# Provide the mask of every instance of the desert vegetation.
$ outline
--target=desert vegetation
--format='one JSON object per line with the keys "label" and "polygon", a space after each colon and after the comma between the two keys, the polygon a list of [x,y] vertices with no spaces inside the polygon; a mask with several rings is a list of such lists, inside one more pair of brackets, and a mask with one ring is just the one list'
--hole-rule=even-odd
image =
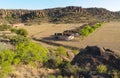
{"label": "desert vegetation", "polygon": [[102,26],[102,23],[97,23],[93,25],[94,26],[87,25],[80,29],[79,32],[80,36],[87,36],[91,33],[95,31],[95,30],[101,26]]}
{"label": "desert vegetation", "polygon": [[[18,76],[14,74],[14,70],[13,66],[17,67],[18,66],[25,65],[29,65],[34,67],[35,69],[37,66],[37,69],[44,67],[48,69],[54,69],[52,70],[59,69],[59,72],[53,73],[54,74],[41,75],[43,76],[41,77],[55,78],[59,77],[61,78],[68,77],[66,78],[72,77],[76,78],[77,77],[82,77],[89,78],[93,76],[100,77],[119,77],[119,73],[120,67],[116,64],[120,63],[120,59],[118,55],[114,54],[114,52],[110,50],[106,49],[102,50],[104,49],[97,47],[87,47],[79,52],[78,50],[73,50],[69,51],[65,48],[61,46],[55,49],[56,48],[46,48],[41,45],[31,41],[31,40],[26,37],[19,35],[17,35],[10,38],[11,46],[12,44],[14,48],[10,49],[5,46],[3,46],[7,48],[2,48],[0,51],[0,65],[1,67],[0,72],[0,76],[1,78],[12,77],[16,77]],[[34,77],[35,75],[33,76],[27,76],[30,77]],[[106,60],[106,63],[103,61]],[[39,74],[36,75],[40,75],[40,73]],[[101,57],[101,61],[100,59]],[[94,65],[94,69],[93,67]],[[114,57],[111,57],[112,56]],[[106,58],[107,57],[109,58]],[[97,75],[94,75],[95,74]]]}
{"label": "desert vegetation", "polygon": [[19,35],[25,36],[25,38],[28,34],[27,30],[22,28],[19,29],[13,28],[12,27],[11,32],[15,33]]}
{"label": "desert vegetation", "polygon": [[8,30],[12,27],[9,25],[5,24],[1,24],[0,27],[0,31],[3,31]]}
{"label": "desert vegetation", "polygon": [[[0,78],[120,78],[120,58],[119,49],[118,51],[110,49],[105,47],[94,46],[92,46],[97,44],[98,45],[103,44],[111,46],[114,48],[117,47],[118,50],[120,45],[119,43],[120,38],[119,36],[118,38],[120,25],[119,22],[106,23],[106,22],[116,20],[118,21],[120,16],[120,12],[112,12],[102,8],[86,8],[71,6],[67,6],[69,7],[61,8],[57,8],[41,10],[0,10],[0,19],[5,21],[0,24],[1,39],[0,37]],[[74,39],[76,40],[66,41],[60,41],[54,40],[48,37],[52,37],[54,33],[58,32],[59,33],[63,32],[66,30],[76,30],[80,37],[85,37],[83,41],[79,38]],[[43,45],[39,44],[43,40],[48,40],[49,44]],[[24,23],[25,26],[15,26],[13,25],[18,23]],[[57,46],[51,47],[51,46],[50,42],[51,42]],[[7,34],[3,33],[7,31]],[[86,46],[88,45],[93,45],[91,46]],[[74,23],[75,24],[70,24],[70,23]],[[48,47],[45,45],[49,45]],[[5,24],[3,23],[8,22]],[[53,24],[48,24],[51,23]],[[90,24],[93,23],[95,24]],[[98,30],[101,29],[103,30]]]}
{"label": "desert vegetation", "polygon": [[1,69],[0,72],[0,77],[2,77],[0,78],[5,77],[6,74],[11,73],[12,69],[11,65],[16,65],[25,64],[29,64],[34,65],[35,62],[40,63],[46,62],[48,60],[47,53],[48,55],[48,50],[42,46],[33,42],[29,40],[30,41],[25,41],[28,40],[24,37],[18,36],[19,37],[15,36],[17,37],[13,37],[10,39],[13,44],[15,44],[14,48],[13,50],[9,49],[4,49],[3,51],[3,48],[0,52],[0,59],[1,57],[0,62]]}

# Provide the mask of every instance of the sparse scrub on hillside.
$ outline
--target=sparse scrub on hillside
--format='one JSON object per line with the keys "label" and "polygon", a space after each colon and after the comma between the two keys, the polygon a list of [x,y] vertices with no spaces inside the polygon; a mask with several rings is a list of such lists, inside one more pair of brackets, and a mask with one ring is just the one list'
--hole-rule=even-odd
{"label": "sparse scrub on hillside", "polygon": [[17,29],[15,28],[11,28],[11,32],[14,33],[18,32],[17,31]]}
{"label": "sparse scrub on hillside", "polygon": [[14,45],[16,45],[20,43],[27,43],[31,40],[23,36],[18,35],[16,36],[7,37],[10,39],[10,43]]}
{"label": "sparse scrub on hillside", "polygon": [[19,28],[16,32],[16,34],[26,37],[28,34],[27,30],[22,28],[20,30]]}
{"label": "sparse scrub on hillside", "polygon": [[56,53],[57,56],[63,56],[61,55],[66,56],[67,56],[67,52],[66,48],[65,48],[61,46],[57,48]]}
{"label": "sparse scrub on hillside", "polygon": [[75,65],[71,65],[70,62],[64,62],[60,65],[61,69],[61,73],[64,77],[65,76],[71,77],[69,76],[74,75],[74,78],[76,76],[77,78],[79,71],[80,73],[80,68],[79,67]]}
{"label": "sparse scrub on hillside", "polygon": [[64,61],[62,57],[67,57],[67,49],[61,46],[56,49],[50,48],[49,51],[49,59],[47,63],[46,64],[47,67],[54,68],[59,68],[59,67],[63,61]]}
{"label": "sparse scrub on hillside", "polygon": [[3,31],[8,30],[12,27],[11,26],[6,24],[2,24],[1,26],[0,24],[0,31]]}
{"label": "sparse scrub on hillside", "polygon": [[13,28],[12,27],[11,32],[18,34],[16,35],[20,35],[26,37],[28,34],[27,30],[22,28],[18,29]]}
{"label": "sparse scrub on hillside", "polygon": [[[16,42],[18,43],[14,42],[16,43],[14,50],[7,49],[1,50],[0,51],[0,78],[6,77],[4,76],[10,73],[11,73],[12,69],[11,65],[12,66],[13,65],[17,65],[21,64],[26,65],[26,64],[35,65],[36,63],[39,64],[37,63],[43,64],[43,62],[47,62],[48,58],[48,50],[42,46],[36,43],[30,41],[26,43],[27,42],[22,41],[22,42]],[[19,41],[19,39],[17,40]]]}

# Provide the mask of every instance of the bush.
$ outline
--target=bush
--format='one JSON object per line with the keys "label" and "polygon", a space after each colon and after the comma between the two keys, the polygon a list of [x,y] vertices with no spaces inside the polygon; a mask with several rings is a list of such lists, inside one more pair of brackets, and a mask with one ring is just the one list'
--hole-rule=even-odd
{"label": "bush", "polygon": [[28,33],[26,29],[20,28],[21,29],[12,28],[11,31],[12,32],[25,37],[29,34]]}
{"label": "bush", "polygon": [[102,24],[103,23],[98,23],[93,26],[86,25],[84,28],[80,29],[78,33],[82,36],[87,36],[94,31],[95,31],[95,29],[99,28]]}
{"label": "bush", "polygon": [[9,25],[3,24],[1,25],[0,26],[0,31],[4,31],[10,29],[12,27]]}
{"label": "bush", "polygon": [[67,52],[66,48],[65,48],[61,46],[57,48],[56,53],[57,56],[64,55],[62,56],[67,56]]}
{"label": "bush", "polygon": [[9,50],[5,50],[5,51],[0,52],[0,56],[1,60],[0,58],[0,63],[7,62],[11,64],[12,64],[13,58],[14,60],[15,53],[13,51]]}
{"label": "bush", "polygon": [[104,65],[101,65],[97,66],[97,69],[98,73],[106,73],[107,71],[107,67]]}
{"label": "bush", "polygon": [[8,73],[9,74],[13,71],[11,67],[11,64],[7,62],[2,62],[0,65],[0,78],[7,78],[5,77]]}
{"label": "bush", "polygon": [[15,49],[16,53],[16,58],[19,58],[22,63],[24,64],[28,64],[32,62],[42,62],[40,63],[45,62],[48,60],[47,49],[38,44],[31,42],[28,43],[24,44],[26,43],[21,43],[17,45]]}
{"label": "bush", "polygon": [[79,32],[80,35],[83,36],[88,36],[89,32],[87,29],[81,29]]}
{"label": "bush", "polygon": [[58,75],[57,78],[63,78],[63,76],[62,75]]}
{"label": "bush", "polygon": [[9,37],[11,44],[16,45],[20,43],[27,43],[31,40],[23,36],[17,35],[18,36],[13,36]]}
{"label": "bush", "polygon": [[47,67],[52,68],[58,68],[61,64],[63,61],[64,60],[60,57],[58,56],[54,58],[50,58],[45,64]]}
{"label": "bush", "polygon": [[68,62],[63,62],[61,65],[61,71],[62,75],[67,76],[69,76],[74,75],[74,76],[78,75],[79,71],[80,73],[80,68],[79,67],[74,65],[75,66],[72,65]]}
{"label": "bush", "polygon": [[12,33],[16,33],[17,31],[17,29],[16,28],[12,28],[11,31]]}
{"label": "bush", "polygon": [[4,78],[6,74],[12,73],[11,72],[12,70],[11,65],[14,59],[15,55],[16,54],[12,51],[10,50],[7,50],[0,52],[0,78]]}
{"label": "bush", "polygon": [[48,77],[46,78],[56,78],[56,76],[54,75],[48,75]]}
{"label": "bush", "polygon": [[21,28],[17,30],[16,33],[16,34],[26,37],[28,34],[27,30],[22,28]]}
{"label": "bush", "polygon": [[75,49],[71,51],[75,54],[73,55],[77,55],[79,52],[80,51]]}

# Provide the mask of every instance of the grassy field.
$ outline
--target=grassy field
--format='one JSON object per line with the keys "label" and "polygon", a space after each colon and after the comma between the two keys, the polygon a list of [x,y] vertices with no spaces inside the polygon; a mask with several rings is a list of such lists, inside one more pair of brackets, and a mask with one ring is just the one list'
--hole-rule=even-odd
{"label": "grassy field", "polygon": [[87,37],[83,39],[85,40],[74,41],[72,42],[68,41],[70,42],[58,42],[56,43],[61,43],[62,44],[74,46],[79,47],[86,47],[88,45],[92,46],[96,45],[107,48],[115,49],[120,51],[120,23],[116,22],[109,22],[111,23],[107,23],[103,25],[103,26],[99,28],[94,32]]}
{"label": "grassy field", "polygon": [[24,28],[28,30],[29,34],[29,36],[33,36],[37,38],[41,38],[48,37],[52,35],[54,35],[54,33],[61,33],[65,30],[73,29],[82,25],[83,24],[49,24],[45,23],[45,24],[38,25],[26,26],[22,26],[19,28]]}
{"label": "grassy field", "polygon": [[[74,41],[55,41],[53,42],[63,44],[65,45],[72,46],[80,48],[83,48],[87,46],[87,45],[92,46],[96,45],[107,48],[118,50],[120,51],[120,22],[111,22],[103,24],[103,26],[99,28],[94,32],[87,37],[84,38],[84,40],[78,39]],[[29,33],[30,36],[32,36],[32,35],[37,38],[41,38],[48,37],[54,34],[55,33],[63,32],[64,30],[73,29],[80,26],[81,25],[83,24],[42,24],[38,26],[24,26],[23,28],[27,29]],[[43,44],[45,46],[49,46],[49,45],[42,43],[40,44]]]}

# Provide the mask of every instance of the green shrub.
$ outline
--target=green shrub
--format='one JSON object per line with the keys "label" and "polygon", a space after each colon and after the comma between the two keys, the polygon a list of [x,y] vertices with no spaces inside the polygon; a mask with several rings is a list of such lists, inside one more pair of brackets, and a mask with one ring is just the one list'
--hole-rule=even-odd
{"label": "green shrub", "polygon": [[85,29],[81,29],[79,32],[80,35],[83,36],[88,36],[89,34],[89,30]]}
{"label": "green shrub", "polygon": [[80,29],[78,33],[82,36],[87,36],[94,31],[95,31],[95,29],[99,28],[102,24],[103,23],[98,23],[93,26],[86,25],[84,28]]}
{"label": "green shrub", "polygon": [[28,33],[26,29],[20,28],[21,29],[12,28],[11,31],[12,32],[25,37],[29,34]]}
{"label": "green shrub", "polygon": [[48,58],[48,53],[47,49],[38,44],[37,44],[33,42],[29,41],[28,43],[20,43],[15,45],[15,47],[14,51],[12,50],[7,49],[3,50],[0,51],[0,78],[6,77],[4,76],[8,74],[11,73],[12,70],[11,65],[26,64],[35,65],[35,62],[40,63],[47,62]]}
{"label": "green shrub", "polygon": [[61,46],[57,48],[56,53],[57,56],[64,55],[62,56],[67,56],[67,52],[66,48],[65,48]]}
{"label": "green shrub", "polygon": [[0,51],[0,56],[1,60],[0,58],[0,63],[7,62],[11,64],[12,64],[15,54],[13,51],[9,50],[5,50],[1,52]]}
{"label": "green shrub", "polygon": [[27,43],[31,40],[23,36],[17,35],[18,36],[13,36],[9,37],[11,44],[16,45],[20,43]]}
{"label": "green shrub", "polygon": [[62,75],[58,75],[57,78],[63,78],[63,76]]}
{"label": "green shrub", "polygon": [[20,64],[20,58],[18,56],[17,58],[15,57],[13,61],[13,64],[16,65]]}
{"label": "green shrub", "polygon": [[0,31],[3,31],[8,30],[12,27],[9,25],[3,24],[1,25],[0,26]]}
{"label": "green shrub", "polygon": [[14,70],[11,68],[11,64],[7,62],[2,62],[0,65],[0,78],[7,78],[5,77],[8,73],[9,74]]}
{"label": "green shrub", "polygon": [[16,34],[26,37],[28,34],[27,30],[22,28],[21,28],[17,30],[16,33]]}
{"label": "green shrub", "polygon": [[48,75],[48,77],[46,78],[56,78],[56,76],[54,75]]}
{"label": "green shrub", "polygon": [[11,28],[11,32],[14,33],[18,32],[17,31],[17,29],[15,28]]}
{"label": "green shrub", "polygon": [[7,74],[11,73],[12,70],[11,65],[14,59],[15,55],[15,53],[13,51],[9,50],[5,50],[1,52],[0,53],[0,78],[4,78]]}
{"label": "green shrub", "polygon": [[97,67],[97,71],[100,73],[106,73],[107,71],[107,67],[104,65],[98,65]]}
{"label": "green shrub", "polygon": [[47,49],[38,44],[31,42],[28,43],[24,44],[26,43],[21,43],[17,45],[15,49],[16,54],[16,58],[17,56],[23,64],[29,64],[31,62],[46,62],[48,60]]}
{"label": "green shrub", "polygon": [[75,49],[71,51],[75,54],[73,55],[77,55],[79,52],[80,51]]}
{"label": "green shrub", "polygon": [[61,65],[61,71],[62,75],[67,76],[74,75],[74,76],[78,74],[80,72],[80,68],[78,66],[72,65],[71,66],[70,62],[63,62]]}

